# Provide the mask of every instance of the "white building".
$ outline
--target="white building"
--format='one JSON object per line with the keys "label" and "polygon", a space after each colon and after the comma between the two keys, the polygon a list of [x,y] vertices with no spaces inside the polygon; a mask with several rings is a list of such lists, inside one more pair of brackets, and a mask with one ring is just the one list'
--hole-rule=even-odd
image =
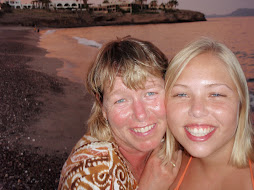
{"label": "white building", "polygon": [[[137,0],[108,0],[108,3],[96,4],[90,2],[94,2],[91,0],[89,1],[88,1],[90,9],[95,12],[102,12],[106,13],[111,12],[116,12],[117,7],[127,12],[132,12],[132,4],[137,4],[141,1]],[[48,5],[50,9],[77,9],[84,8],[84,5],[83,0],[49,0],[52,2]],[[37,0],[0,0],[0,2],[8,3],[11,6],[16,9],[24,9],[39,8],[43,8],[41,3]],[[144,5],[147,1],[148,0],[143,0]]]}
{"label": "white building", "polygon": [[22,8],[21,1],[19,0],[4,0],[0,2],[3,3],[7,3],[12,7],[16,9],[21,9]]}

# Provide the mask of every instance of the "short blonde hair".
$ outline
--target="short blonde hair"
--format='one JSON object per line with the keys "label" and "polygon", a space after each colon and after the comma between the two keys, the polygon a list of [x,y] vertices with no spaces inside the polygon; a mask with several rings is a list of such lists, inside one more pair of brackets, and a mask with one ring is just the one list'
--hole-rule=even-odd
{"label": "short blonde hair", "polygon": [[245,76],[240,64],[235,56],[232,51],[223,44],[209,38],[204,37],[200,39],[193,42],[187,46],[176,55],[172,60],[167,70],[165,78],[166,84],[166,99],[170,91],[181,74],[185,67],[190,61],[190,60],[199,55],[205,53],[210,53],[219,58],[225,64],[230,75],[233,81],[236,86],[238,94],[240,101],[239,116],[238,125],[235,137],[234,144],[231,156],[230,162],[233,166],[240,167],[244,167],[248,165],[248,159],[254,161],[253,152],[253,127],[251,121],[249,92]]}
{"label": "short blonde hair", "polygon": [[[100,140],[110,140],[112,137],[111,130],[102,114],[102,109],[103,95],[105,88],[112,87],[117,76],[121,76],[124,84],[131,89],[143,89],[147,78],[150,74],[154,76],[164,78],[167,66],[168,66],[168,59],[157,47],[150,42],[128,37],[117,39],[118,40],[111,41],[104,45],[100,50],[92,66],[88,72],[86,84],[89,92],[94,96],[95,100],[88,123],[88,129],[92,136],[94,136]],[[166,133],[166,138],[170,138],[169,140],[171,144],[168,144],[170,150],[165,150],[170,157],[173,144],[174,144],[174,139],[171,133]]]}

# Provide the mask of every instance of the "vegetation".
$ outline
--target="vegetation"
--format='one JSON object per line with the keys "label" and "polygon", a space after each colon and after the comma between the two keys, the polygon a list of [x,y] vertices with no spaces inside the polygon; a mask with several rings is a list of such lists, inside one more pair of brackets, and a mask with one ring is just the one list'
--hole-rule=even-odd
{"label": "vegetation", "polygon": [[1,5],[2,11],[0,12],[5,13],[11,13],[12,11],[12,10],[11,6],[7,3],[1,3]]}

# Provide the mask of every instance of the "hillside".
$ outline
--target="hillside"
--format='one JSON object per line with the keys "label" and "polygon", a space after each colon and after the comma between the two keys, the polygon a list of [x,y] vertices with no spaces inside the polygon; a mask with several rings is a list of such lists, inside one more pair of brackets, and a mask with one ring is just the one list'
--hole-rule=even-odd
{"label": "hillside", "polygon": [[96,26],[115,25],[132,25],[136,24],[165,23],[190,22],[199,21],[206,21],[205,15],[199,12],[187,10],[174,10],[170,12],[166,13],[159,13],[125,14],[121,13],[99,14],[90,14],[83,12],[59,11],[33,10],[13,10],[13,13],[5,13],[0,16],[0,25],[12,25],[31,26],[35,25],[41,27],[79,27]]}
{"label": "hillside", "polygon": [[239,8],[241,9],[238,9],[229,14],[221,15],[215,15],[217,14],[210,15],[206,15],[207,18],[220,17],[234,17],[249,16],[254,16],[254,9],[243,8]]}
{"label": "hillside", "polygon": [[243,9],[238,9],[230,14],[228,15],[233,16],[254,16],[254,9],[250,9],[247,8]]}

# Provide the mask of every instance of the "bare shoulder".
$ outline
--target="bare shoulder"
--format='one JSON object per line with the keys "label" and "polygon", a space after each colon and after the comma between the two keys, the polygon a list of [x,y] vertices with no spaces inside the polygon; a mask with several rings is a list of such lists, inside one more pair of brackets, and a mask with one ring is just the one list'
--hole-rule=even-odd
{"label": "bare shoulder", "polygon": [[191,157],[183,152],[182,157],[182,161],[181,166],[178,173],[176,178],[175,180],[169,189],[171,190],[175,189],[179,182],[181,177],[184,175],[184,172],[187,166],[188,162],[189,162]]}
{"label": "bare shoulder", "polygon": [[[248,190],[253,189],[252,182],[254,166],[254,165],[252,162],[251,168],[248,166],[244,168],[236,168],[235,171],[230,174],[230,177],[226,178],[225,183],[226,184],[228,184],[227,188],[229,188],[233,190],[235,189]],[[240,182],[242,183],[239,183]]]}

